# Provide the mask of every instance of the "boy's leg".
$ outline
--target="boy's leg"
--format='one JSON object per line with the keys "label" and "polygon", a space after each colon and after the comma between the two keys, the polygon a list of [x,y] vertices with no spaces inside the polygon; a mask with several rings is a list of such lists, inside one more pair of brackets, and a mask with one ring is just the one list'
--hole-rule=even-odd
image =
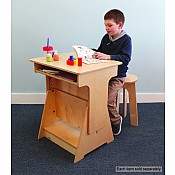
{"label": "boy's leg", "polygon": [[116,103],[118,96],[118,92],[123,86],[125,78],[111,78],[109,82],[108,91],[108,109],[110,118],[112,125],[115,125],[121,123],[121,119],[122,119],[119,113],[119,111],[117,111],[117,107],[116,104],[118,103]]}

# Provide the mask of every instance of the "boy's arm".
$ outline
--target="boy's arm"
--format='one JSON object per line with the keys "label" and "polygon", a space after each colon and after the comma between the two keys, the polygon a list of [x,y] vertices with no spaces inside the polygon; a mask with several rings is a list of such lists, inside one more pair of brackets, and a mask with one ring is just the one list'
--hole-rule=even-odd
{"label": "boy's arm", "polygon": [[124,64],[128,64],[131,59],[131,55],[132,49],[131,40],[128,41],[127,39],[127,43],[126,41],[123,45],[123,48],[121,49],[120,54],[118,54],[114,52],[113,54],[110,54],[111,60],[114,60],[123,62]]}
{"label": "boy's arm", "polygon": [[[116,45],[116,49],[114,51],[112,48],[111,52],[107,51],[106,48],[103,47],[107,45],[109,46],[107,47],[113,47],[113,45],[114,44],[116,43],[111,43],[109,44],[113,44],[112,45],[108,45],[109,41],[109,40],[105,39],[108,38],[104,36],[97,51],[94,55],[97,57],[95,58],[102,59],[109,59],[123,62],[124,64],[128,64],[131,59],[132,45],[131,38],[129,37],[126,38],[124,42]],[[108,53],[105,54],[106,51],[110,53],[106,54]]]}

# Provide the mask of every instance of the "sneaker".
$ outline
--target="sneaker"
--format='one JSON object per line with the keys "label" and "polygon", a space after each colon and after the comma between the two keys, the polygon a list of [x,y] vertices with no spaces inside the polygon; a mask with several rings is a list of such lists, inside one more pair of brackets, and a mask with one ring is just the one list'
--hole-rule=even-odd
{"label": "sneaker", "polygon": [[121,131],[122,121],[123,120],[121,116],[121,120],[120,123],[119,123],[115,125],[112,124],[112,127],[113,135],[119,135]]}

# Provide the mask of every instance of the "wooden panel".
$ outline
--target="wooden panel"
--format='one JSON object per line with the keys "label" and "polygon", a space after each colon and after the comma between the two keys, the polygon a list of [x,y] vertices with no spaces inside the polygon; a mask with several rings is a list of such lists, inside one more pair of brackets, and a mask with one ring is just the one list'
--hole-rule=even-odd
{"label": "wooden panel", "polygon": [[42,74],[56,79],[57,81],[57,79],[63,81],[68,82],[72,84],[77,85],[77,82],[72,80],[68,78],[62,77],[59,75],[55,75],[48,73],[44,72],[41,70],[36,70],[37,73],[41,73]]}
{"label": "wooden panel", "polygon": [[75,163],[80,160],[83,159],[84,155],[90,152],[100,146],[106,143],[109,143],[113,141],[114,139],[112,131],[109,117],[107,117],[105,121],[106,125],[106,126],[91,134],[88,134],[87,131],[87,124],[88,122],[86,117],[85,119],[83,129],[81,131],[80,137],[77,150],[75,157],[74,162]]}
{"label": "wooden panel", "polygon": [[59,138],[53,134],[45,130],[44,131],[44,136],[53,142],[66,150],[75,155],[76,153],[77,148],[76,148],[73,146],[67,143],[63,140]]}
{"label": "wooden panel", "polygon": [[80,129],[76,127],[65,121],[61,120],[58,121],[44,128],[47,131],[53,134],[57,137],[61,139],[67,143],[75,147],[75,149],[78,145],[78,143],[80,135]]}
{"label": "wooden panel", "polygon": [[117,68],[115,67],[109,68],[103,69],[103,71],[98,70],[87,74],[80,75],[79,78],[79,85],[82,86],[87,85],[89,88],[89,116],[88,123],[89,121],[88,129],[88,133],[90,134],[106,126],[106,117],[109,117],[107,106],[108,90],[108,84],[109,80],[112,76],[117,75]]}
{"label": "wooden panel", "polygon": [[59,80],[55,80],[55,83],[53,87],[55,89],[57,89],[66,93],[70,94],[74,96],[76,96],[87,101],[89,100],[89,87],[85,86],[81,87],[76,86],[78,85],[71,84],[71,83]]}
{"label": "wooden panel", "polygon": [[82,127],[84,120],[85,113],[88,106],[88,102],[86,101],[71,95],[58,90],[55,90],[56,92],[55,96],[56,106],[55,106],[57,110],[56,109],[56,113],[57,117],[58,117],[70,123],[78,128],[82,128]]}
{"label": "wooden panel", "polygon": [[40,130],[38,136],[38,138],[40,138],[44,137],[43,132],[43,128],[49,125],[54,122],[57,118],[56,115],[55,100],[55,91],[49,90],[51,91],[47,91],[45,104],[44,107],[42,118],[40,126]]}

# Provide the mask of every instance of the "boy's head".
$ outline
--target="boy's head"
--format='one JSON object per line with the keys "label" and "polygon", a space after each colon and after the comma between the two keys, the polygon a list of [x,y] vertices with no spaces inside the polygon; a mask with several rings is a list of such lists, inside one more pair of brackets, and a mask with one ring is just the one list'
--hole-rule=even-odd
{"label": "boy's head", "polygon": [[104,15],[104,22],[106,29],[107,33],[111,36],[113,37],[117,36],[121,32],[123,25],[125,21],[125,19],[124,15],[120,10],[116,9],[113,9],[109,11]]}
{"label": "boy's head", "polygon": [[113,9],[109,11],[105,14],[104,19],[105,20],[113,19],[117,25],[118,24],[121,22],[123,25],[125,21],[125,19],[124,15],[120,10],[116,9]]}

